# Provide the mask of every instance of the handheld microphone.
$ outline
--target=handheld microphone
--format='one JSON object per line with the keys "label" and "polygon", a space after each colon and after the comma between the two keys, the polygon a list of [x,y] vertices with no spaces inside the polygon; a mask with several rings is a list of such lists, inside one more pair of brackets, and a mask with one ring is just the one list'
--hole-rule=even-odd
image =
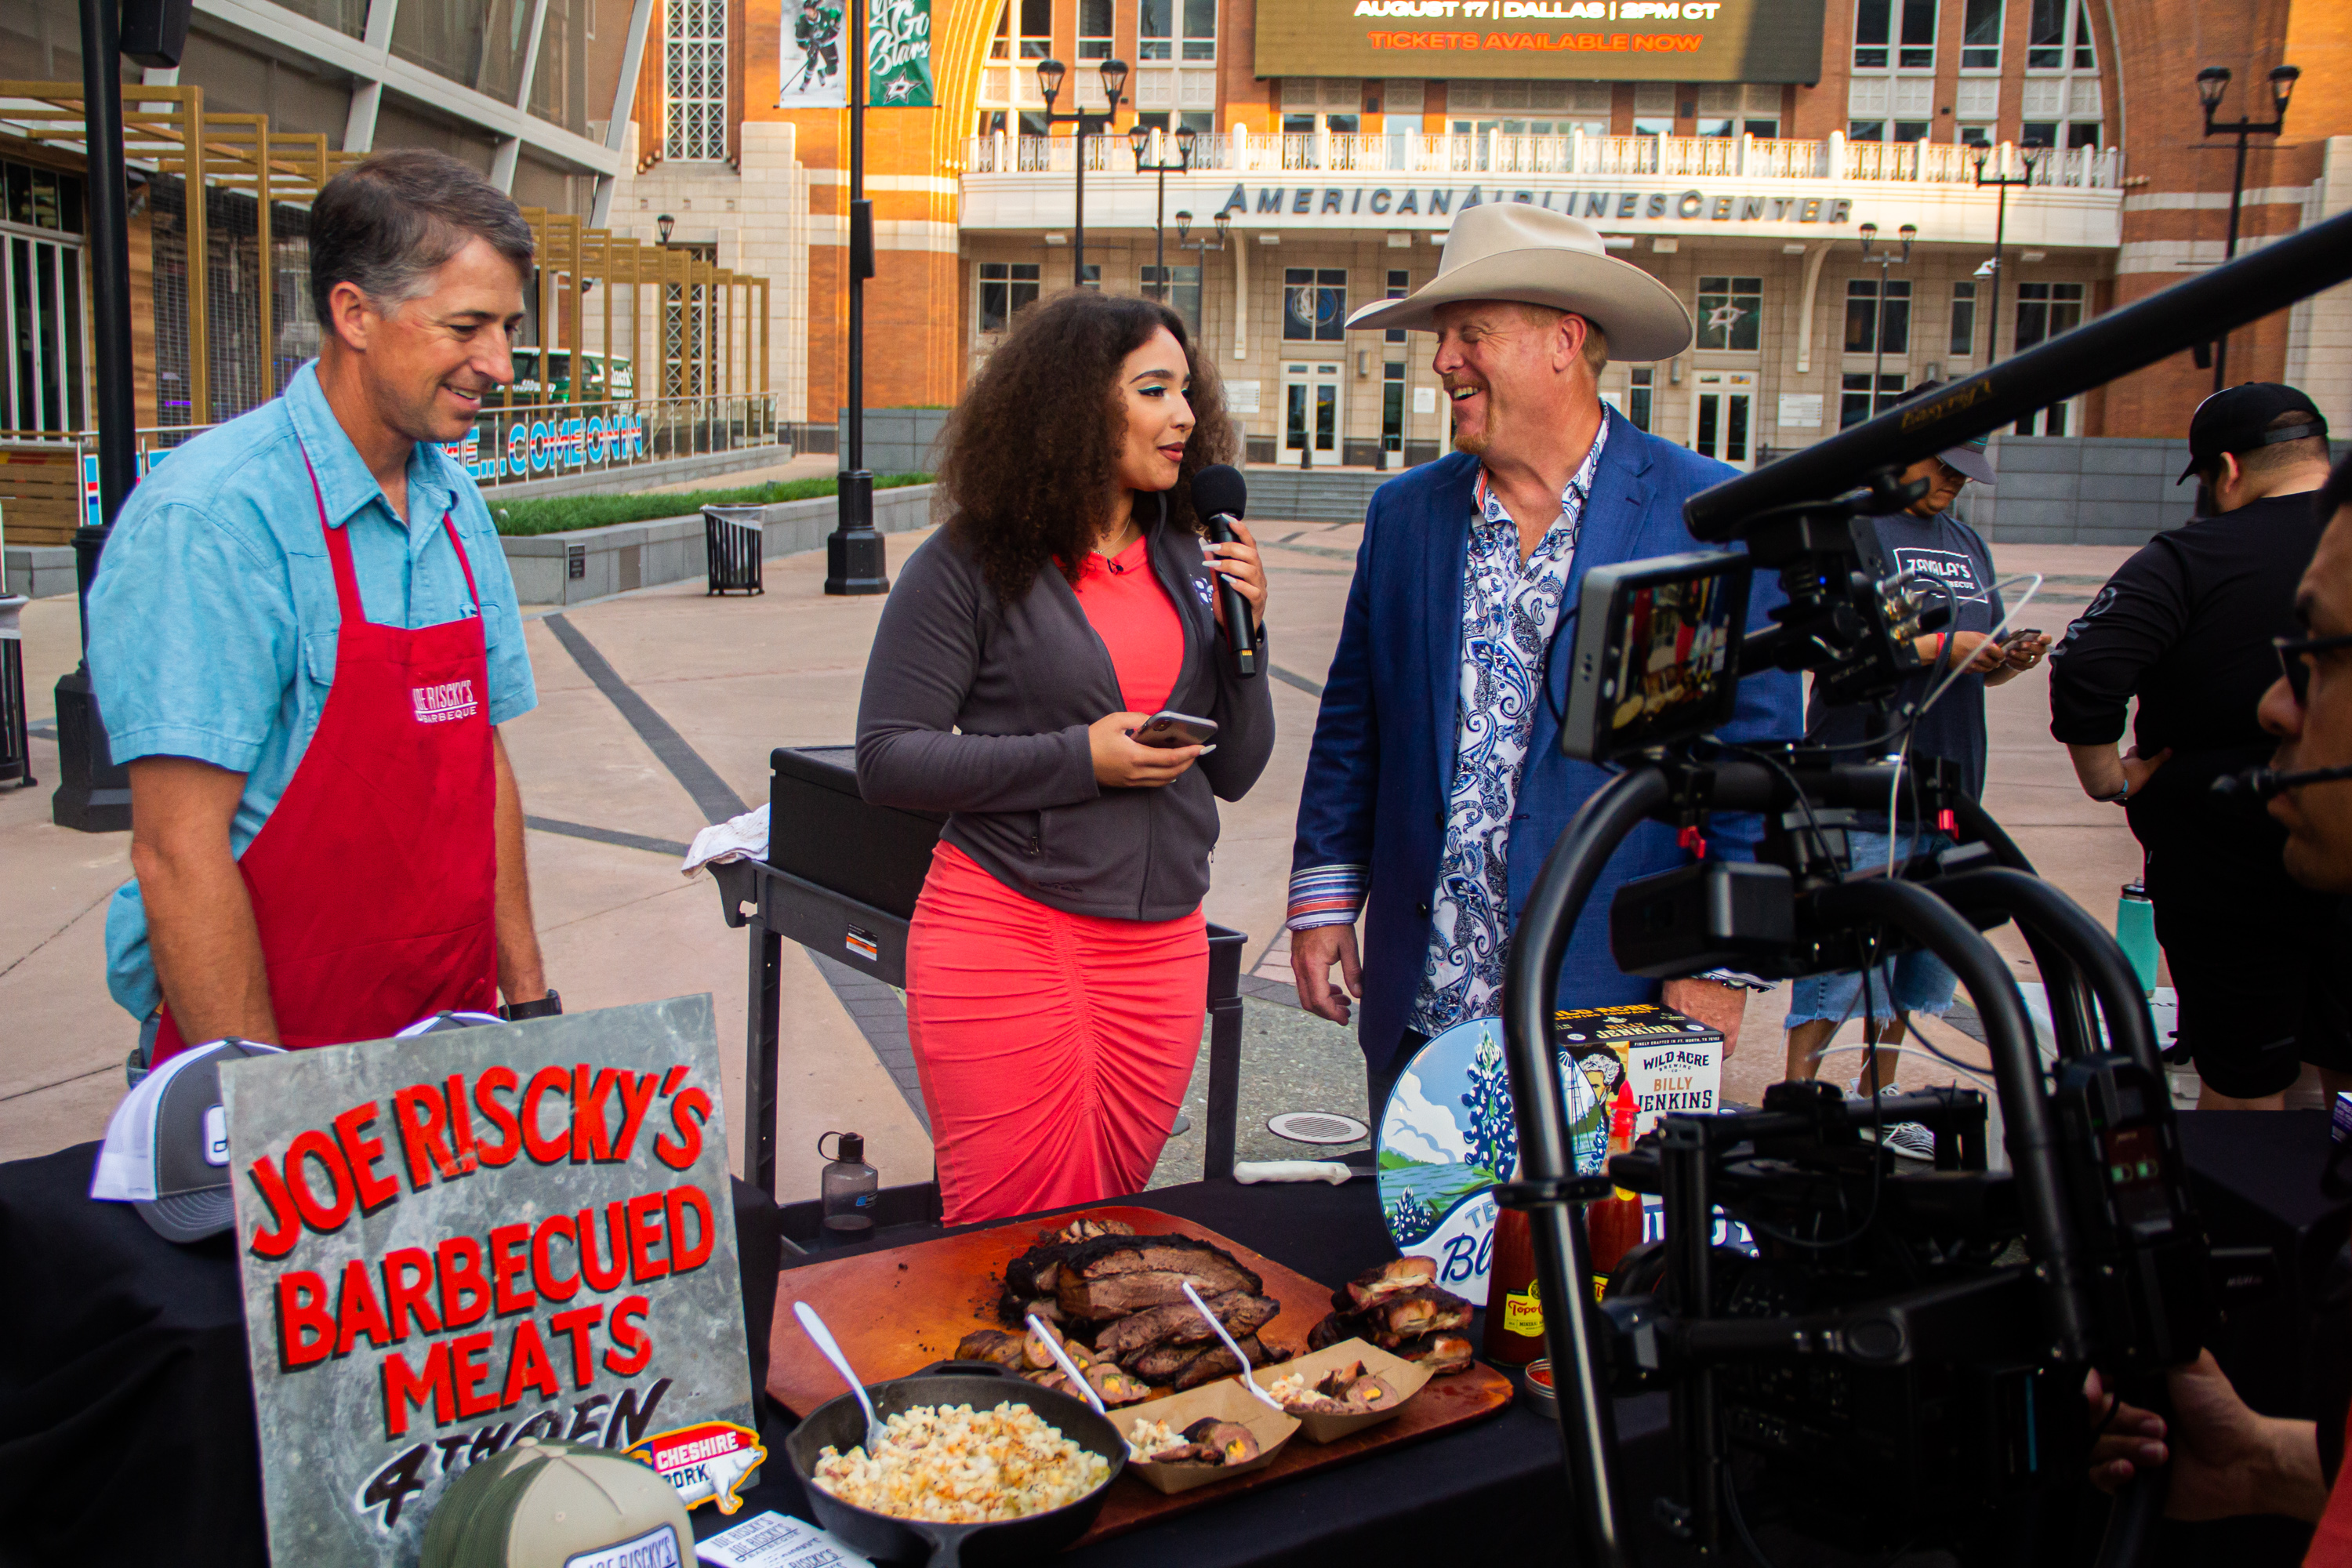
{"label": "handheld microphone", "polygon": [[[1196,512],[1204,519],[1210,538],[1220,544],[1236,541],[1233,523],[1246,513],[1246,484],[1241,473],[1230,465],[1219,464],[1203,468],[1192,479],[1192,497]],[[1225,637],[1240,676],[1246,678],[1257,674],[1255,628],[1248,601],[1228,576],[1217,573],[1223,609]]]}
{"label": "handheld microphone", "polygon": [[2245,794],[2257,803],[2264,803],[2287,791],[2315,784],[2352,779],[2352,766],[2338,766],[2283,773],[2266,767],[2251,769],[2218,776],[2210,786],[2213,794],[2231,799]]}

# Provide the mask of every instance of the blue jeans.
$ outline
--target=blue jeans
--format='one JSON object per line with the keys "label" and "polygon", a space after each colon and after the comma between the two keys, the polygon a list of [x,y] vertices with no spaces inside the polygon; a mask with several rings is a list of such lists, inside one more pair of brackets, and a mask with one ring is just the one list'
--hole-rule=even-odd
{"label": "blue jeans", "polygon": [[[1869,1007],[1872,1017],[1885,1021],[1901,1014],[1944,1015],[1953,1004],[1958,977],[1940,959],[1925,951],[1913,951],[1872,966]],[[1860,970],[1805,977],[1795,982],[1785,1027],[1791,1029],[1812,1021],[1835,1022],[1861,1012],[1856,1001],[1864,986]],[[1854,866],[1884,865],[1888,850],[1888,835],[1852,830],[1848,835]],[[1906,847],[1908,854],[1931,854],[1954,845],[1947,834],[1932,831],[1916,836]]]}

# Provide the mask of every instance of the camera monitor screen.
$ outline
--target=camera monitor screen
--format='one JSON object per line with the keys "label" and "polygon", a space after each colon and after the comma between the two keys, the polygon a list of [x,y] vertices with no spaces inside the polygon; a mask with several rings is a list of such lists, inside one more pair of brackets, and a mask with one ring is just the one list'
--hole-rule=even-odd
{"label": "camera monitor screen", "polygon": [[1738,552],[1682,554],[1592,570],[1584,579],[1561,746],[1566,754],[1597,762],[1705,734],[1729,720],[1735,710],[1752,563]]}

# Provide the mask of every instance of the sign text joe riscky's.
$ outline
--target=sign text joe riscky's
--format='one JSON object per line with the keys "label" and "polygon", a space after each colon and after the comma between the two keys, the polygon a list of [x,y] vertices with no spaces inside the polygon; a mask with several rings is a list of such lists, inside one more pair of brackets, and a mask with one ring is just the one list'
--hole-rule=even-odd
{"label": "sign text joe riscky's", "polygon": [[709,1419],[750,1424],[750,1384],[709,999],[698,998],[259,1059],[263,1071],[224,1074],[273,1557],[309,1563],[413,1562],[425,1516],[449,1478],[529,1435],[624,1449],[664,1430]]}

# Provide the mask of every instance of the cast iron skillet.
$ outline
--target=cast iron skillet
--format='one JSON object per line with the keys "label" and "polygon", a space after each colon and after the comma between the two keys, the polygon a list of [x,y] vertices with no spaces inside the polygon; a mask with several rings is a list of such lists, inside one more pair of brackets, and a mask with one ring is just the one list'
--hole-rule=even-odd
{"label": "cast iron skillet", "polygon": [[865,1416],[854,1397],[845,1393],[813,1411],[784,1442],[786,1454],[803,1483],[819,1524],[857,1551],[882,1563],[925,1563],[929,1568],[972,1568],[1032,1563],[1070,1545],[1092,1525],[1127,1459],[1127,1445],[1111,1422],[1075,1397],[1037,1386],[988,1363],[940,1363],[914,1375],[868,1386],[867,1393],[880,1419],[916,1406],[968,1405],[982,1412],[1008,1401],[1024,1404],[1082,1448],[1106,1458],[1110,1468],[1103,1484],[1073,1504],[1014,1520],[982,1523],[942,1523],[899,1519],[845,1503],[816,1485],[813,1478],[820,1450],[828,1445],[844,1453],[864,1440]]}

